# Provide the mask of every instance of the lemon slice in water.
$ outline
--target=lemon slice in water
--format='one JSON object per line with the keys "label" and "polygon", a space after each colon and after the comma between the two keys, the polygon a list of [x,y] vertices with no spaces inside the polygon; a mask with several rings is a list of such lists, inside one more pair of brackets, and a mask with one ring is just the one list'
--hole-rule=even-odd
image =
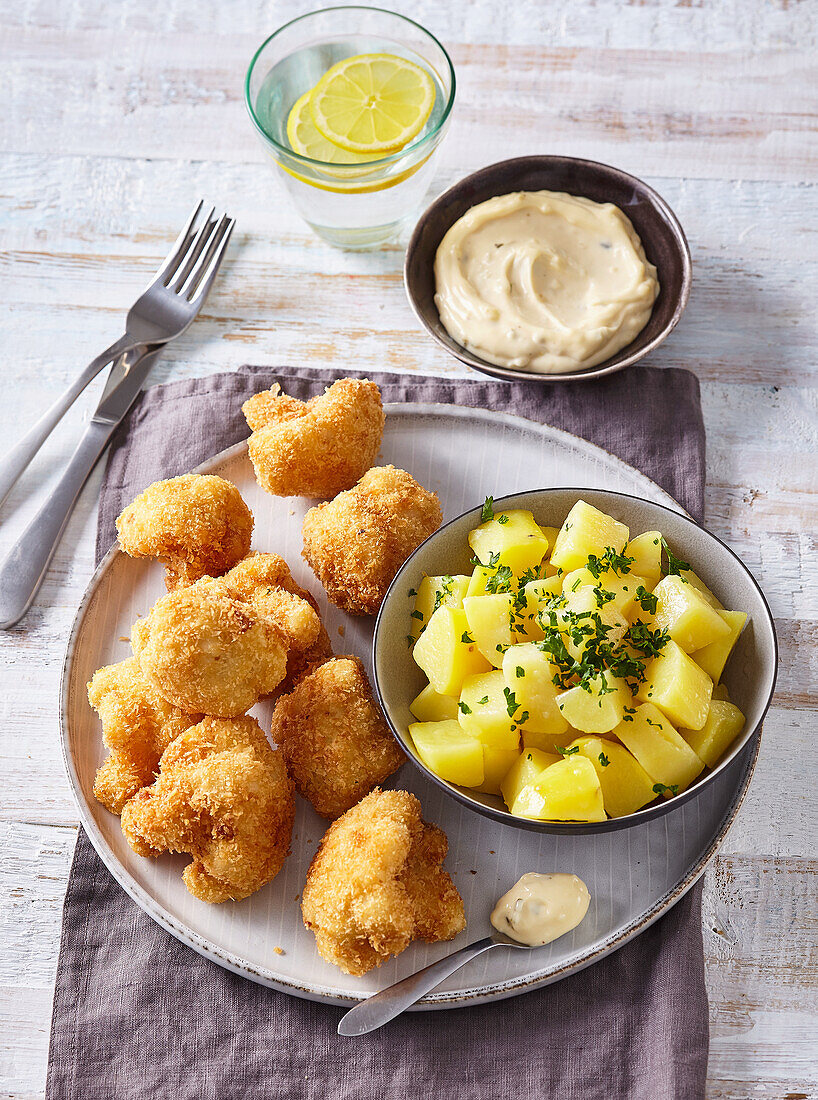
{"label": "lemon slice in water", "polygon": [[384,156],[399,150],[419,134],[431,114],[435,99],[434,81],[426,70],[402,57],[390,54],[360,54],[345,59],[332,66],[317,83],[309,95],[309,110],[316,128],[328,141],[350,152]]}
{"label": "lemon slice in water", "polygon": [[306,92],[296,101],[289,114],[286,129],[287,137],[293,151],[303,156],[329,164],[362,164],[378,158],[378,154],[357,153],[343,148],[325,138],[315,126],[309,108],[310,92]]}

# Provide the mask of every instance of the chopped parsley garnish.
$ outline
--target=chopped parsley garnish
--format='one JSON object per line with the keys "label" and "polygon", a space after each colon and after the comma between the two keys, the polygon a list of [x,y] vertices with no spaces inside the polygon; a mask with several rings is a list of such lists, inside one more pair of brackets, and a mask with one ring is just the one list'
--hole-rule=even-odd
{"label": "chopped parsley garnish", "polygon": [[424,618],[423,613],[417,610],[412,610],[411,617],[418,620],[423,621]]}
{"label": "chopped parsley garnish", "polygon": [[582,578],[578,577],[573,583],[571,587],[571,592],[576,592],[582,583]]}
{"label": "chopped parsley garnish", "polygon": [[580,749],[580,746],[576,745],[569,747],[563,747],[555,746],[557,752],[558,752],[564,757],[579,753]]}
{"label": "chopped parsley garnish", "polygon": [[468,705],[461,700],[458,704],[460,711],[464,714],[472,714],[472,709]]}
{"label": "chopped parsley garnish", "polygon": [[466,630],[461,637],[461,642],[468,644],[474,644],[474,639],[469,634]]}
{"label": "chopped parsley garnish", "polygon": [[651,614],[655,614],[658,604],[658,600],[656,596],[648,591],[640,584],[636,590],[636,598],[642,609]]}
{"label": "chopped parsley garnish", "polygon": [[411,587],[408,591],[408,596],[411,597],[416,597],[418,594],[416,589],[412,588]]}
{"label": "chopped parsley garnish", "polygon": [[510,688],[504,687],[503,691],[506,701],[506,706],[509,717],[513,717],[516,711],[519,707],[515,694]]}
{"label": "chopped parsley garnish", "polygon": [[676,557],[664,537],[662,537],[661,542],[668,560],[667,568],[662,570],[664,575],[681,575],[682,571],[689,571],[691,567],[688,563]]}
{"label": "chopped parsley garnish", "polygon": [[602,751],[598,758],[601,766],[605,767],[609,766],[610,762],[609,758]]}
{"label": "chopped parsley garnish", "polygon": [[510,589],[513,578],[512,570],[509,566],[504,565],[496,567],[496,571],[488,579],[486,585],[486,594],[492,594],[507,591]]}
{"label": "chopped parsley garnish", "polygon": [[518,665],[515,669],[515,673],[517,678],[521,678],[525,676],[525,671],[523,667]]}
{"label": "chopped parsley garnish", "polygon": [[668,792],[673,795],[678,794],[679,788],[677,784],[668,786],[658,782],[654,784],[652,789],[654,793],[661,795]]}
{"label": "chopped parsley garnish", "polygon": [[493,496],[487,496],[482,507],[481,514],[481,522],[486,523],[493,519],[494,515],[493,508]]}
{"label": "chopped parsley garnish", "polygon": [[509,517],[505,514],[501,514],[497,519],[498,524],[503,525],[507,524],[509,521]]}
{"label": "chopped parsley garnish", "polygon": [[487,695],[478,700],[478,704],[481,705],[485,705],[488,703],[489,699],[488,695]]}

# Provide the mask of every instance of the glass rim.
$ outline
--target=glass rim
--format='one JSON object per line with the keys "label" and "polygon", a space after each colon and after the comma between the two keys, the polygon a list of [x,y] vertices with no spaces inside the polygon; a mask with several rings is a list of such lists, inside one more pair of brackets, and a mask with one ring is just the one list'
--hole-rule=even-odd
{"label": "glass rim", "polygon": [[251,101],[250,90],[250,81],[259,58],[270,42],[285,30],[309,18],[331,12],[348,11],[374,12],[390,16],[409,24],[428,37],[441,51],[447,64],[451,84],[443,114],[434,128],[420,139],[391,154],[362,164],[353,162],[338,162],[330,165],[334,169],[349,167],[372,169],[391,165],[408,154],[424,148],[438,135],[449,117],[454,102],[456,87],[455,70],[448,52],[437,37],[415,20],[396,12],[381,8],[364,5],[335,5],[303,14],[280,26],[265,39],[253,54],[245,76],[244,93],[245,104],[252,122],[263,138],[283,154],[306,166],[318,169],[327,169],[327,162],[308,157],[279,142],[267,131],[259,118]]}

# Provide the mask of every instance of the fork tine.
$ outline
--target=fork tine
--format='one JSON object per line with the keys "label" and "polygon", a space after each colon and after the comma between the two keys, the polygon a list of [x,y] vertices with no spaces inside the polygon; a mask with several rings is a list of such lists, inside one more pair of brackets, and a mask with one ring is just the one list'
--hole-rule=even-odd
{"label": "fork tine", "polygon": [[235,220],[225,215],[217,232],[222,234],[217,244],[214,239],[214,246],[209,250],[208,264],[196,286],[190,291],[189,298],[191,304],[200,306],[206,298],[218,272],[235,224]]}
{"label": "fork tine", "polygon": [[199,229],[194,240],[176,274],[173,279],[166,284],[174,293],[178,294],[206,245],[211,237],[217,221],[214,217],[215,207],[211,207],[210,211]]}
{"label": "fork tine", "polygon": [[189,300],[193,298],[202,279],[207,271],[220,244],[231,223],[231,219],[225,214],[220,219],[207,247],[203,252],[190,272],[189,277],[179,291],[181,295]]}
{"label": "fork tine", "polygon": [[166,284],[178,267],[188,250],[192,236],[192,228],[203,206],[203,200],[199,200],[165,259],[157,271],[151,284],[158,283]]}

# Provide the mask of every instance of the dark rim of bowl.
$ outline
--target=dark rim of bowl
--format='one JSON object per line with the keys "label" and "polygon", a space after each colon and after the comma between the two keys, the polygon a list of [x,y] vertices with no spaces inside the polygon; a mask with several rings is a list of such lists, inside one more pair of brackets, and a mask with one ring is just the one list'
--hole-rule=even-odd
{"label": "dark rim of bowl", "polygon": [[[482,373],[511,381],[567,382],[572,381],[587,381],[613,373],[637,362],[664,342],[679,322],[689,300],[692,281],[692,260],[688,241],[678,218],[667,202],[649,185],[637,177],[613,166],[585,158],[551,155],[532,155],[504,160],[484,167],[458,181],[437,197],[422,213],[415,226],[406,249],[404,263],[404,286],[412,309],[419,321],[440,346],[463,363]],[[418,247],[420,236],[432,212],[449,202],[466,186],[479,182],[502,168],[532,166],[537,163],[545,167],[550,164],[570,164],[600,170],[641,190],[666,221],[678,246],[682,262],[682,280],[672,315],[663,329],[646,345],[628,354],[628,345],[611,358],[593,367],[560,374],[545,374],[505,367],[483,360],[450,338],[459,350],[454,349],[444,342],[419,307],[409,276],[410,261]],[[509,191],[497,191],[498,196]]]}
{"label": "dark rim of bowl", "polygon": [[745,731],[745,743],[732,760],[720,762],[716,767],[680,794],[626,816],[598,822],[553,822],[514,816],[507,810],[499,810],[465,794],[461,788],[438,777],[411,751],[406,751],[409,743],[399,732],[388,710],[382,692],[377,668],[376,653],[384,609],[407,568],[423,547],[443,530],[479,509],[479,505],[465,511],[445,523],[423,541],[402,565],[386,592],[375,622],[372,645],[373,684],[380,709],[391,732],[414,766],[444,792],[469,808],[502,824],[550,834],[586,834],[622,830],[654,820],[698,796],[714,778],[733,763],[761,730],[774,695],[779,665],[779,649],[774,619],[768,601],[756,579],[738,555],[724,541],[697,522],[684,511],[678,512],[662,504],[612,490],[583,487],[561,486],[527,490],[508,494],[494,501],[494,506],[502,506],[505,501],[552,491],[575,493],[592,492],[648,504],[683,520],[698,528],[722,547],[733,557],[757,591],[766,614],[773,642],[773,663],[770,689],[758,719],[752,729]]}

